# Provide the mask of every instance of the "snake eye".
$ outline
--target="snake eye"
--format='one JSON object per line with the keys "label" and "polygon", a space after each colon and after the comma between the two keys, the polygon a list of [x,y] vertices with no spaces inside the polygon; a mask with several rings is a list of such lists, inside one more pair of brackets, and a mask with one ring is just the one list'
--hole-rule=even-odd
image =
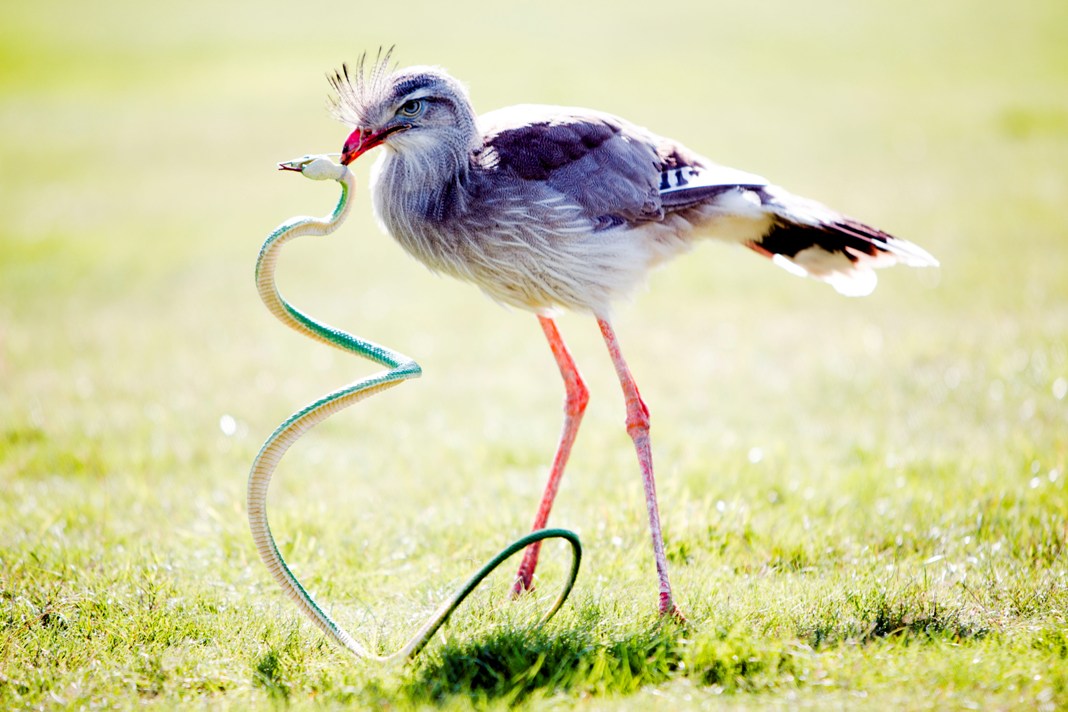
{"label": "snake eye", "polygon": [[424,100],[420,99],[412,99],[405,102],[397,111],[397,115],[408,118],[413,118],[422,114],[425,109],[426,104]]}

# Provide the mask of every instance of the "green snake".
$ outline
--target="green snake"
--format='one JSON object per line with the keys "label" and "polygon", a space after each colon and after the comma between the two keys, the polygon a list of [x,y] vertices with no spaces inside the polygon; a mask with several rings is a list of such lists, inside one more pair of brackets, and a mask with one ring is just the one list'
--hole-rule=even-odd
{"label": "green snake", "polygon": [[516,540],[494,557],[469,579],[455,595],[443,604],[400,650],[387,656],[376,655],[359,643],[326,613],[301,584],[280,553],[269,526],[266,509],[268,486],[281,458],[302,435],[334,414],[359,401],[421,375],[421,368],[414,360],[393,350],[316,321],[287,302],[277,290],[275,274],[279,250],[290,240],[304,235],[324,236],[335,231],[348,215],[356,181],[347,166],[337,164],[324,155],[309,155],[279,164],[281,170],[300,172],[312,180],[335,180],[341,186],[341,196],[332,214],[323,218],[295,217],[284,222],[269,235],[261,248],[256,267],[256,282],[260,297],[271,313],[289,327],[318,341],[368,359],[388,369],[334,391],[299,410],[283,422],[264,443],[253,463],[248,481],[247,498],[249,524],[258,553],[282,589],[327,636],[359,657],[383,662],[410,659],[418,653],[466,597],[500,564],[529,545],[550,538],[561,538],[570,543],[573,552],[572,565],[562,591],[539,624],[548,621],[560,608],[573,588],[581,562],[581,546],[576,533],[563,529],[541,529]]}

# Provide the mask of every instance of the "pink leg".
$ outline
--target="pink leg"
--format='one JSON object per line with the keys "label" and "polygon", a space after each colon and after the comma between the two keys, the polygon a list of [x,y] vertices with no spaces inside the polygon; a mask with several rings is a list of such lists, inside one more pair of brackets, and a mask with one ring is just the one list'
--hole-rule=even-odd
{"label": "pink leg", "polygon": [[[538,316],[539,320],[558,365],[565,384],[566,392],[564,425],[549,477],[532,529],[537,530],[545,527],[568,458],[589,398],[588,391],[569,353],[560,336],[555,323],[550,317]],[[537,564],[541,541],[528,547],[518,571],[513,588],[513,595],[518,595],[532,587],[532,578]]]}
{"label": "pink leg", "polygon": [[598,322],[619,378],[626,402],[627,414],[626,427],[635,445],[643,480],[654,553],[659,582],[659,610],[662,615],[669,615],[678,620],[685,620],[673,599],[667,572],[667,563],[657,503],[649,432],[650,428],[649,412],[639,393],[637,386],[622,355],[616,336],[607,320],[598,317]]}

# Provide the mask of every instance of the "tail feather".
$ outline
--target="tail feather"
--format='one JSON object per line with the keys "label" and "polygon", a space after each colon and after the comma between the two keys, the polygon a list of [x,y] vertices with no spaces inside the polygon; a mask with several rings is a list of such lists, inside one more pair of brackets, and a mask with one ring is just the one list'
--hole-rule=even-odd
{"label": "tail feather", "polygon": [[847,217],[817,203],[770,186],[760,191],[761,203],[771,217],[770,225],[761,237],[748,243],[751,249],[772,259],[774,263],[795,274],[812,277],[827,282],[839,292],[849,296],[865,296],[873,291],[878,281],[873,269],[899,264],[917,267],[938,266],[938,261],[919,246]]}

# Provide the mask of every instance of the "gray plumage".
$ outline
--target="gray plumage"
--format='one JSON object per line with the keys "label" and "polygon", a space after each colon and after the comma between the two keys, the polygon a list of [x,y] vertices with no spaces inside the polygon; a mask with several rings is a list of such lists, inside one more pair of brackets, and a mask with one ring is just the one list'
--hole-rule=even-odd
{"label": "gray plumage", "polygon": [[[533,529],[545,527],[589,394],[550,314],[560,306],[594,313],[622,387],[627,410],[627,430],[634,443],[642,475],[659,588],[658,609],[662,615],[683,618],[671,591],[653,472],[649,415],[608,318],[611,304],[639,285],[650,268],[689,249],[698,238],[711,237],[745,245],[794,273],[816,277],[847,294],[865,294],[876,286],[873,268],[900,262],[917,266],[937,264],[924,250],[775,186],[759,176],[720,166],[676,143],[616,117],[585,109],[524,105],[476,116],[463,86],[441,69],[424,66],[392,71],[388,53],[366,72],[362,58],[353,75],[345,68],[333,76],[335,114],[354,128],[343,148],[341,163],[348,164],[373,147],[384,146],[371,174],[374,210],[383,226],[406,250],[432,269],[473,282],[498,301],[536,312],[561,373],[566,388],[564,427]],[[539,551],[535,544],[527,549],[512,591],[517,595],[530,589]]]}
{"label": "gray plumage", "polygon": [[[845,294],[867,294],[876,285],[872,268],[900,262],[916,266],[938,263],[922,249],[774,186],[762,177],[720,166],[678,144],[609,114],[583,109],[534,105],[514,106],[476,117],[464,86],[438,67],[415,67],[391,71],[388,54],[366,72],[362,58],[354,74],[345,68],[333,76],[335,116],[356,128],[353,137],[371,138],[353,154],[352,137],[346,144],[346,163],[376,144],[385,146],[374,167],[371,187],[375,212],[382,225],[406,250],[430,268],[475,283],[497,301],[542,313],[559,306],[606,315],[613,301],[634,291],[650,268],[689,249],[697,238],[710,237],[746,245],[791,271],[825,280]],[[414,115],[398,113],[407,105]]]}

